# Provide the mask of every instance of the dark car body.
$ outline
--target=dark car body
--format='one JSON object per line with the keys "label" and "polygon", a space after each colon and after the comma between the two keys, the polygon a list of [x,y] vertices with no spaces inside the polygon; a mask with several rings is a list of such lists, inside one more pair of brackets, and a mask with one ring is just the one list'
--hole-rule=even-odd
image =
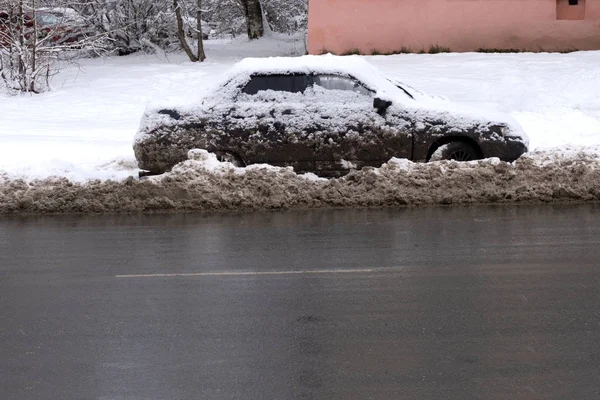
{"label": "dark car body", "polygon": [[466,113],[451,103],[415,93],[391,81],[363,60],[351,57],[307,56],[298,58],[251,59],[243,61],[233,69],[224,82],[197,103],[181,107],[166,107],[147,110],[134,143],[134,150],[140,169],[161,174],[187,158],[187,151],[195,148],[206,149],[242,165],[265,163],[277,166],[291,166],[298,172],[311,172],[324,176],[336,176],[367,166],[379,167],[393,157],[409,159],[415,161],[429,161],[436,150],[446,144],[455,143],[469,154],[465,160],[489,157],[512,161],[527,151],[527,139],[518,124],[503,115],[486,118],[475,112]]}

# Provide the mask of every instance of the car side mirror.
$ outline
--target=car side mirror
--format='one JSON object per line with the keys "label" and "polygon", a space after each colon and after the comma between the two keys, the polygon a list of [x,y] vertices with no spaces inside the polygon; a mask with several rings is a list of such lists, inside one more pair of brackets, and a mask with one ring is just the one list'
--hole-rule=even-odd
{"label": "car side mirror", "polygon": [[384,100],[380,98],[376,97],[373,102],[373,106],[377,111],[378,115],[384,116],[388,108],[392,105],[391,101]]}

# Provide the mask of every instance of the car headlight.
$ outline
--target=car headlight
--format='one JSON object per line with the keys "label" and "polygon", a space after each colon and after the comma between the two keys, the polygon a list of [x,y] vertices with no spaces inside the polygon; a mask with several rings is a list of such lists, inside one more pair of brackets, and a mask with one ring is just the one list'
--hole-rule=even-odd
{"label": "car headlight", "polygon": [[518,130],[516,130],[507,125],[500,125],[498,131],[501,136],[505,138],[518,138],[522,137]]}

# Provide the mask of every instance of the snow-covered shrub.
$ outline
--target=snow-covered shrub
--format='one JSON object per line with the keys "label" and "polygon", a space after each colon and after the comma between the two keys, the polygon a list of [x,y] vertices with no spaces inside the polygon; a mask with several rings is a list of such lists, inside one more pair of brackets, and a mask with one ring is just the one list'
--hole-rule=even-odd
{"label": "snow-covered shrub", "polygon": [[284,33],[293,33],[307,29],[308,15],[308,0],[262,0],[263,11],[266,19],[272,31]]}
{"label": "snow-covered shrub", "polygon": [[204,10],[205,19],[213,26],[215,35],[219,37],[228,36],[237,36],[246,32],[246,24],[243,10],[238,0],[204,0],[205,5]]}
{"label": "snow-covered shrub", "polygon": [[89,0],[74,4],[75,8],[83,15],[89,25],[94,27],[98,32],[107,36],[111,44],[111,48],[119,54],[129,54],[147,48],[173,49],[177,46],[175,17],[169,1],[147,0],[126,1],[122,0]]}
{"label": "snow-covered shrub", "polygon": [[[268,25],[267,30],[284,33],[292,33],[306,29],[308,13],[308,0],[260,0],[263,15],[263,19]],[[244,12],[244,0],[205,0],[206,5],[205,10],[206,19],[213,26],[217,35],[229,35],[236,36],[247,32],[247,19]]]}

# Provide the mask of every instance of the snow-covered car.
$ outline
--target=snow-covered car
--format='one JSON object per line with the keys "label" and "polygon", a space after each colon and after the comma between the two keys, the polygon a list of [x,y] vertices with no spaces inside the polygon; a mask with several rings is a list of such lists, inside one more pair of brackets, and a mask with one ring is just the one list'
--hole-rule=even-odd
{"label": "snow-covered car", "polygon": [[34,24],[37,29],[39,38],[49,38],[49,44],[61,44],[77,42],[85,37],[89,32],[85,24],[83,17],[74,10],[67,8],[41,8],[33,12],[25,10],[21,18],[17,13],[11,12],[0,11],[0,45],[7,46],[12,43],[18,42],[20,29],[19,27],[24,23],[25,28],[23,32],[25,39],[30,39],[34,32]]}
{"label": "snow-covered car", "polygon": [[338,176],[366,166],[379,167],[393,157],[422,161],[450,159],[465,161],[491,157],[512,161],[527,151],[528,139],[518,124],[507,115],[490,113],[459,106],[443,99],[425,95],[393,81],[361,58],[325,55],[289,58],[245,59],[232,68],[222,81],[198,99],[176,107],[150,107],[146,110],[134,141],[134,152],[140,168],[152,174],[163,173],[187,158],[190,149],[203,149],[216,153],[219,158],[240,166],[263,163],[279,166],[291,166],[298,172],[312,172],[322,176]]}
{"label": "snow-covered car", "polygon": [[52,41],[58,43],[72,43],[83,39],[90,33],[90,29],[86,25],[85,19],[78,13],[74,10],[69,8],[41,8],[36,11],[35,17],[42,31],[52,35]]}

